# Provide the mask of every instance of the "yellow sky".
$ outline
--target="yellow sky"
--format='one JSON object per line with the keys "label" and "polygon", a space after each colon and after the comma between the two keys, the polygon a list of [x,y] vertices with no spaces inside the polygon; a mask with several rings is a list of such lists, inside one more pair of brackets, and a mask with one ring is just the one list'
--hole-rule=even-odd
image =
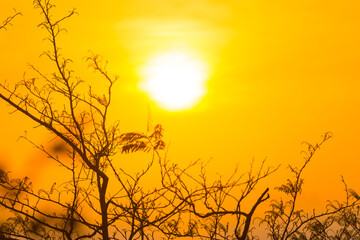
{"label": "yellow sky", "polygon": [[[94,81],[95,77],[86,68],[84,57],[91,51],[99,54],[109,61],[109,72],[121,76],[115,95],[116,102],[112,117],[120,120],[123,131],[145,131],[149,114],[153,124],[160,123],[165,127],[166,141],[170,141],[169,158],[178,162],[212,158],[212,171],[227,174],[238,162],[241,168],[247,169],[252,158],[260,162],[266,157],[270,165],[282,164],[284,170],[287,163],[300,164],[301,141],[317,142],[326,131],[333,131],[334,137],[322,149],[305,174],[306,181],[304,195],[320,201],[332,197],[335,191],[341,191],[340,175],[344,176],[351,188],[359,189],[360,182],[357,170],[360,166],[360,73],[360,1],[301,0],[297,1],[239,0],[227,1],[203,0],[199,1],[161,0],[146,1],[140,0],[112,1],[57,1],[57,14],[75,7],[79,13],[66,23],[67,33],[62,35],[60,42],[65,55],[73,59],[75,69],[86,81]],[[169,112],[161,109],[137,88],[140,68],[155,54],[173,49],[191,51],[205,60],[210,70],[207,94],[199,105],[189,111]],[[45,32],[36,27],[41,19],[37,10],[32,9],[31,1],[15,0],[2,0],[0,7],[0,21],[12,13],[12,7],[22,12],[23,16],[16,19],[7,31],[0,31],[0,79],[13,83],[20,79],[27,68],[28,62],[47,70],[46,58],[38,56],[49,44],[43,40]],[[0,161],[12,166],[30,166],[36,155],[24,142],[15,141],[25,130],[32,131],[31,123],[25,122],[18,114],[8,115],[10,109],[4,104],[0,104],[1,118]],[[45,141],[46,136],[34,135],[35,140]]]}

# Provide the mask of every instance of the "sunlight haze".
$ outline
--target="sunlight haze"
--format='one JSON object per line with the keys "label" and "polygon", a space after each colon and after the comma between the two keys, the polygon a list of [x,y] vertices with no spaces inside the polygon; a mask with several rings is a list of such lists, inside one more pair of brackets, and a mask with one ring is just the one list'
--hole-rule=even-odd
{"label": "sunlight haze", "polygon": [[155,57],[146,64],[143,69],[143,80],[139,85],[140,88],[147,92],[154,101],[162,107],[168,110],[173,111],[185,109],[188,109],[197,104],[206,93],[206,88],[205,83],[207,76],[205,64],[195,59],[185,52],[171,52],[171,51]]}

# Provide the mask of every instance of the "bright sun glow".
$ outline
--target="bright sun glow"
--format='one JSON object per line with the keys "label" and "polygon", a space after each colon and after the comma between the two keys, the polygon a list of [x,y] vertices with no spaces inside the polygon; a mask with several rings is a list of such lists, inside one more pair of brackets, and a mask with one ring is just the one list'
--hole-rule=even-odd
{"label": "bright sun glow", "polygon": [[198,60],[189,54],[174,52],[169,52],[158,56],[150,60],[143,69],[143,82],[140,83],[140,88],[146,92],[152,100],[156,102],[161,107],[170,111],[176,111],[188,109],[196,105],[206,93],[206,87],[205,83],[207,76],[206,68],[204,63]]}

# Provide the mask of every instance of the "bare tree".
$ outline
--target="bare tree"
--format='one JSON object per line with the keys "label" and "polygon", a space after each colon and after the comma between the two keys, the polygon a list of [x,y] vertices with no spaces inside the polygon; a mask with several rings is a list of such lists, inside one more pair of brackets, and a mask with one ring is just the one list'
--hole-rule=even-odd
{"label": "bare tree", "polygon": [[[59,154],[31,141],[27,136],[22,137],[58,164],[59,170],[67,180],[61,183],[55,183],[48,189],[34,189],[29,178],[13,179],[9,173],[4,172],[0,173],[0,205],[15,215],[2,224],[0,230],[3,237],[15,238],[38,239],[173,239],[181,237],[197,237],[203,239],[235,239],[244,240],[250,238],[252,219],[258,206],[269,198],[269,188],[264,189],[246,211],[243,203],[254,193],[257,184],[278,168],[265,168],[264,161],[256,171],[252,165],[248,174],[241,175],[236,168],[233,175],[226,179],[220,178],[215,181],[209,181],[206,176],[205,163],[197,161],[182,168],[162,157],[160,151],[166,147],[162,138],[163,130],[161,125],[156,125],[153,130],[145,133],[132,132],[122,133],[119,128],[119,122],[109,123],[109,110],[112,104],[112,90],[118,79],[107,72],[105,63],[100,56],[94,55],[87,58],[87,63],[107,86],[105,93],[99,93],[77,76],[71,66],[71,60],[63,56],[58,45],[58,37],[64,30],[60,25],[76,13],[75,9],[56,20],[51,13],[55,7],[50,0],[34,0],[34,7],[40,11],[45,20],[38,26],[46,30],[51,49],[44,53],[57,69],[51,73],[45,73],[35,66],[29,65],[37,77],[25,78],[12,87],[6,83],[1,84],[0,98],[18,113],[31,120],[39,127],[46,128],[51,136],[62,144],[61,152],[66,154]],[[152,157],[146,166],[134,173],[128,171],[121,166],[121,161],[117,161],[120,153],[130,153],[140,151],[152,153]],[[142,186],[149,176],[157,176],[158,182],[149,188]],[[5,20],[2,28],[6,27],[17,14]],[[82,91],[88,86],[88,92]],[[197,170],[197,174],[191,174]]]}
{"label": "bare tree", "polygon": [[345,190],[347,196],[345,202],[333,201],[328,201],[326,211],[318,213],[315,209],[310,213],[306,212],[298,206],[298,200],[302,192],[302,188],[304,181],[302,175],[305,169],[313,158],[316,152],[322,145],[326,141],[332,137],[332,133],[326,133],[320,143],[313,145],[309,143],[305,143],[307,146],[307,150],[302,152],[304,156],[304,163],[298,168],[290,165],[288,166],[293,177],[288,179],[286,183],[275,189],[284,194],[286,198],[278,200],[273,199],[270,204],[271,210],[267,211],[261,223],[266,225],[268,232],[269,239],[279,240],[296,239],[302,240],[309,239],[355,239],[357,224],[353,221],[347,221],[354,226],[354,234],[349,238],[342,238],[340,232],[345,232],[348,228],[343,218],[350,219],[346,216],[352,215],[355,220],[359,213],[354,214],[353,210],[359,208],[359,198],[350,197],[356,194],[353,190],[351,195],[346,186]]}

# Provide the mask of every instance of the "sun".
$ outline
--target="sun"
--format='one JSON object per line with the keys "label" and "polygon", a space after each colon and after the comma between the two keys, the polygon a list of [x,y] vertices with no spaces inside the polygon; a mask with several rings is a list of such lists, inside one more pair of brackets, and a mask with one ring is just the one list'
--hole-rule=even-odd
{"label": "sun", "polygon": [[190,109],[199,103],[202,98],[206,93],[206,87],[207,73],[205,63],[196,58],[192,55],[188,53],[178,52],[167,52],[156,56],[149,61],[142,69],[142,81],[138,86],[149,95],[149,98],[158,104],[162,108],[169,111],[177,111]]}

